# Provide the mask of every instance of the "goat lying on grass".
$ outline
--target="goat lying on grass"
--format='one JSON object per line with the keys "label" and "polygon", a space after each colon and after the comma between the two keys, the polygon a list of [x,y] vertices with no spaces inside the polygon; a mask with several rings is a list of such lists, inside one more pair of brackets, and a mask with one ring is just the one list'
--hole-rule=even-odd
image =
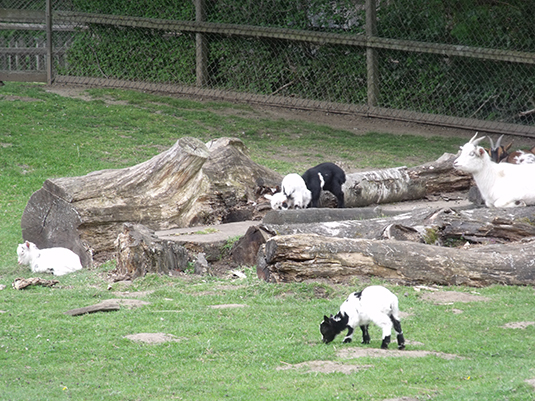
{"label": "goat lying on grass", "polygon": [[390,291],[382,286],[370,286],[359,292],[351,293],[341,306],[339,312],[333,317],[324,316],[324,319],[320,325],[320,330],[323,342],[326,343],[333,341],[336,336],[344,330],[349,329],[343,343],[347,343],[351,342],[355,327],[360,326],[363,336],[362,344],[370,344],[370,339],[368,328],[371,321],[382,329],[382,340],[381,349],[387,349],[391,339],[391,331],[393,327],[397,334],[398,349],[405,349],[405,342],[399,318],[398,298]]}
{"label": "goat lying on grass", "polygon": [[344,208],[344,194],[342,190],[342,186],[346,180],[345,172],[335,164],[327,162],[328,163],[322,163],[314,167],[307,170],[302,177],[306,183],[306,187],[310,190],[312,197],[312,207],[318,207],[318,205],[322,189],[331,192],[337,199],[337,208]]}
{"label": "goat lying on grass", "polygon": [[479,142],[486,137],[476,138],[479,133],[476,133],[469,142],[462,146],[460,156],[455,160],[453,165],[455,169],[472,174],[475,182],[487,207],[510,207],[531,205],[535,204],[535,164],[524,164],[496,163],[492,162],[489,155],[482,147],[478,146]]}
{"label": "goat lying on grass", "polygon": [[60,247],[49,248],[40,250],[36,245],[28,241],[18,245],[17,251],[19,264],[30,265],[32,272],[37,273],[42,272],[51,273],[58,276],[67,274],[82,269],[79,256],[69,249]]}

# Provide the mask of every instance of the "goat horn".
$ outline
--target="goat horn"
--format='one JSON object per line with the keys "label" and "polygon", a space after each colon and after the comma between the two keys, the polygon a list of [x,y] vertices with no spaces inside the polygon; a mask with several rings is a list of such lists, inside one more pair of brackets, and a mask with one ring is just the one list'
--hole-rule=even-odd
{"label": "goat horn", "polygon": [[496,147],[495,147],[492,139],[489,135],[489,138],[488,138],[490,142],[491,148],[491,150],[496,150],[499,146],[499,144],[501,137],[498,141]]}
{"label": "goat horn", "polygon": [[474,136],[470,139],[469,143],[472,143],[476,138],[478,134],[478,132],[476,132]]}
{"label": "goat horn", "polygon": [[476,132],[476,133],[471,139],[469,142],[475,146],[477,146],[482,140],[486,138],[485,136],[476,139],[478,132]]}
{"label": "goat horn", "polygon": [[[502,134],[498,139],[496,144],[496,148],[498,148],[500,146],[501,142],[502,139],[504,135]],[[489,139],[490,141],[490,136]]]}

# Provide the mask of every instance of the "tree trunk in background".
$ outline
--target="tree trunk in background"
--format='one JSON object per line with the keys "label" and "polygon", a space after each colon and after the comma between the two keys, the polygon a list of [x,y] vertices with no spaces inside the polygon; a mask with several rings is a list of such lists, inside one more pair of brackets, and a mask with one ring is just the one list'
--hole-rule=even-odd
{"label": "tree trunk in background", "polygon": [[374,204],[392,203],[403,201],[421,199],[428,195],[455,192],[461,190],[468,190],[471,182],[471,176],[457,171],[453,169],[453,162],[456,156],[446,153],[436,161],[412,168],[402,167],[351,174],[346,175],[346,182],[343,187],[346,207],[359,207]]}
{"label": "tree trunk in background", "polygon": [[24,239],[34,242],[40,248],[59,246],[67,247],[80,255],[83,266],[91,264],[93,254],[109,258],[114,249],[114,242],[127,221],[142,224],[153,230],[159,230],[203,224],[217,224],[222,222],[239,220],[254,213],[257,187],[261,185],[276,186],[282,181],[280,175],[251,161],[246,154],[244,145],[239,139],[223,138],[205,144],[194,138],[181,138],[168,150],[143,163],[125,169],[97,171],[81,177],[69,177],[47,180],[41,189],[34,193],[27,204],[21,223]]}

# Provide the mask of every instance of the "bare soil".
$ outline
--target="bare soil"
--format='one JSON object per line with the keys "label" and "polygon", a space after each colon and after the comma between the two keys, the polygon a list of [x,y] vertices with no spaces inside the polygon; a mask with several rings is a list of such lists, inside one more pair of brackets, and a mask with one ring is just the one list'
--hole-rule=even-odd
{"label": "bare soil", "polygon": [[458,302],[462,303],[475,302],[487,302],[491,300],[490,298],[478,295],[461,292],[451,291],[440,291],[436,292],[424,293],[421,298],[439,305],[447,305],[452,304]]}

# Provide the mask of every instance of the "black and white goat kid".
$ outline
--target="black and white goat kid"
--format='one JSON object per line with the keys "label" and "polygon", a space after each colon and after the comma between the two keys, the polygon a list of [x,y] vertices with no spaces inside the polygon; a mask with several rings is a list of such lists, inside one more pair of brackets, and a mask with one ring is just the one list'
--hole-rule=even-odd
{"label": "black and white goat kid", "polygon": [[368,331],[369,324],[373,323],[382,329],[382,340],[381,349],[387,349],[391,339],[391,331],[393,327],[397,335],[398,350],[405,349],[405,342],[400,322],[397,296],[383,286],[370,286],[361,291],[350,294],[341,306],[339,312],[333,317],[324,316],[324,319],[320,325],[320,330],[323,342],[326,343],[333,341],[336,336],[344,330],[349,329],[343,343],[347,343],[351,342],[355,327],[359,326],[362,331],[363,339],[362,344],[370,344],[370,337]]}
{"label": "black and white goat kid", "polygon": [[346,180],[345,172],[338,166],[330,162],[326,162],[309,169],[302,175],[307,187],[310,191],[312,196],[311,205],[313,207],[318,207],[318,205],[322,189],[331,192],[337,199],[337,208],[344,208],[344,194],[342,190],[342,186]]}

